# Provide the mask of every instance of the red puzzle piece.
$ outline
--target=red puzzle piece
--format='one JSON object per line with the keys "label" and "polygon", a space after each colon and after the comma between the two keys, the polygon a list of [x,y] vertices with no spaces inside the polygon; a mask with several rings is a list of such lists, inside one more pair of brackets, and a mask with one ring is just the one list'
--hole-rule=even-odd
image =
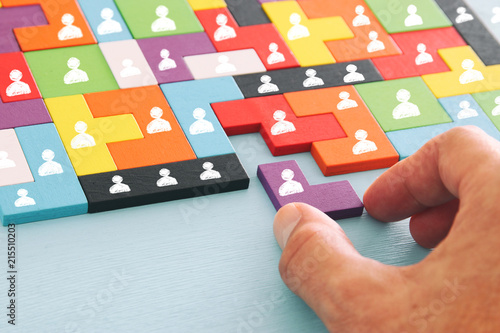
{"label": "red puzzle piece", "polygon": [[390,36],[381,25],[367,4],[362,0],[297,0],[308,17],[313,19],[336,16],[342,16],[355,36],[353,39],[330,41],[325,43],[337,61],[342,62],[370,59],[395,55],[400,55],[401,52]]}
{"label": "red puzzle piece", "polygon": [[76,0],[2,0],[3,7],[11,7],[40,4],[49,24],[42,26],[19,28],[14,29],[14,31],[20,46],[23,51],[29,51],[74,46],[92,44],[96,43],[94,36]]}
{"label": "red puzzle piece", "polygon": [[299,67],[299,64],[283,39],[273,24],[265,24],[242,27],[239,27],[237,23],[227,8],[219,8],[219,9],[196,11],[196,15],[218,51],[220,52],[252,48],[256,51],[267,70],[274,70],[295,67]]}
{"label": "red puzzle piece", "polygon": [[3,102],[10,102],[41,98],[41,96],[28,65],[22,52],[17,52],[13,53],[8,53],[0,54],[0,96]]}
{"label": "red puzzle piece", "polygon": [[340,125],[332,114],[310,116],[298,118],[290,107],[283,95],[276,95],[211,104],[214,111],[227,134],[232,135],[251,133],[259,131],[274,156],[292,154],[310,151],[313,142],[347,137]]}
{"label": "red puzzle piece", "polygon": [[467,45],[454,27],[394,34],[392,36],[403,51],[403,55],[383,58],[373,59],[373,63],[378,68],[384,79],[388,80],[404,78],[444,72],[448,72],[449,68],[438,54],[438,50],[441,49]]}

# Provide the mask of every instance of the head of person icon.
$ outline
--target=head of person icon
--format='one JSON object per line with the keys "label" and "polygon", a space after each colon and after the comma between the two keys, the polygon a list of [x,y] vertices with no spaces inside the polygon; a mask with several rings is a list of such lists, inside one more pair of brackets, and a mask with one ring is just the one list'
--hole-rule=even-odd
{"label": "head of person icon", "polygon": [[200,108],[196,108],[193,112],[193,117],[198,120],[200,120],[204,119],[206,115],[206,111],[204,109]]}
{"label": "head of person icon", "polygon": [[216,21],[217,25],[221,26],[225,26],[226,25],[228,21],[228,17],[227,16],[223,14],[219,14],[216,18]]}
{"label": "head of person icon", "polygon": [[269,84],[271,82],[272,78],[268,75],[263,75],[260,79],[260,81],[264,84]]}
{"label": "head of person icon", "polygon": [[5,151],[0,151],[0,161],[5,160],[8,158],[8,153]]}
{"label": "head of person icon", "polygon": [[225,55],[220,55],[218,58],[218,62],[221,64],[225,64],[229,63],[229,57]]}
{"label": "head of person icon", "polygon": [[273,116],[274,120],[278,121],[279,122],[284,121],[286,117],[286,113],[285,112],[281,110],[278,110],[274,112]]}
{"label": "head of person icon", "polygon": [[78,58],[72,57],[67,61],[67,65],[70,69],[74,70],[79,68],[80,64],[80,60]]}
{"label": "head of person icon", "polygon": [[65,26],[68,26],[73,24],[75,19],[74,20],[74,16],[68,13],[67,13],[62,16],[61,21]]}
{"label": "head of person icon", "polygon": [[492,10],[492,12],[495,16],[498,15],[500,16],[500,7],[494,7]]}
{"label": "head of person icon", "polygon": [[494,101],[496,103],[494,104],[500,105],[500,96],[499,96],[497,97],[496,97]]}
{"label": "head of person icon", "polygon": [[459,103],[459,105],[462,110],[469,109],[471,105],[469,101],[463,101]]}
{"label": "head of person icon", "polygon": [[307,70],[306,70],[305,74],[308,78],[312,78],[316,77],[317,73],[317,71],[313,69],[309,69]]}
{"label": "head of person icon", "polygon": [[350,98],[350,93],[346,91],[343,91],[339,93],[339,98],[342,100],[346,100]]}
{"label": "head of person icon", "polygon": [[465,70],[471,70],[473,69],[475,65],[474,61],[469,59],[465,59],[462,63],[462,68]]}
{"label": "head of person icon", "polygon": [[166,59],[168,59],[170,56],[170,51],[167,49],[162,49],[160,53],[161,58]]}
{"label": "head of person icon", "polygon": [[156,15],[160,18],[166,18],[169,13],[169,9],[165,6],[163,5],[161,5],[156,8]]}
{"label": "head of person icon", "polygon": [[22,78],[23,76],[22,72],[16,69],[15,69],[11,71],[9,76],[11,80],[15,82],[19,82]]}
{"label": "head of person icon", "polygon": [[169,177],[171,173],[171,171],[169,169],[165,168],[161,169],[159,172],[160,176],[165,177]]}
{"label": "head of person icon", "polygon": [[86,123],[82,121],[78,121],[75,125],[75,131],[80,134],[84,134],[87,131],[88,127]]}
{"label": "head of person icon", "polygon": [[115,175],[114,177],[113,175],[112,181],[114,184],[121,185],[123,181],[123,177],[119,176],[120,175]]}
{"label": "head of person icon", "polygon": [[151,117],[155,119],[158,119],[162,117],[163,115],[163,110],[159,107],[153,107],[150,112]]}
{"label": "head of person icon", "polygon": [[302,20],[301,16],[297,13],[292,13],[290,16],[290,22],[292,25],[296,25],[300,24],[301,20]]}
{"label": "head of person icon", "polygon": [[355,134],[355,138],[359,141],[365,141],[367,139],[368,135],[367,131],[360,129],[361,130],[357,130]]}
{"label": "head of person icon", "polygon": [[346,71],[349,73],[356,73],[358,68],[356,65],[352,64],[351,64],[347,66],[346,67]]}
{"label": "head of person icon", "polygon": [[101,12],[101,18],[104,20],[111,20],[114,16],[114,11],[112,9],[108,8],[103,8]]}
{"label": "head of person icon", "polygon": [[466,12],[466,8],[464,7],[458,7],[457,9],[457,13],[460,15],[464,15]]}
{"label": "head of person icon", "polygon": [[42,152],[42,159],[47,162],[52,162],[55,157],[55,153],[51,150],[49,149],[47,149]]}
{"label": "head of person icon", "polygon": [[377,40],[379,36],[377,32],[375,31],[371,31],[369,34],[369,38],[371,41],[375,41]]}
{"label": "head of person icon", "polygon": [[407,11],[409,15],[414,15],[416,14],[418,10],[416,6],[412,4],[407,7]]}
{"label": "head of person icon", "polygon": [[122,64],[124,68],[130,68],[132,67],[134,63],[132,59],[127,58],[122,61]]}
{"label": "head of person icon", "polygon": [[213,163],[209,162],[205,162],[202,166],[205,171],[212,171],[212,170],[214,167]]}
{"label": "head of person icon", "polygon": [[278,44],[273,42],[274,43],[270,43],[269,47],[269,51],[273,53],[277,52],[279,47],[278,48]]}
{"label": "head of person icon", "polygon": [[423,53],[426,52],[427,48],[427,46],[425,44],[421,43],[420,42],[417,46],[417,50],[419,53]]}
{"label": "head of person icon", "polygon": [[356,5],[355,12],[358,15],[363,15],[365,11],[365,9],[362,5],[358,5],[357,7]]}
{"label": "head of person icon", "polygon": [[402,103],[407,103],[411,98],[411,94],[408,90],[404,89],[400,89],[397,93],[396,96],[397,100]]}
{"label": "head of person icon", "polygon": [[29,192],[27,191],[29,190],[24,189],[20,189],[17,191],[17,195],[22,198],[28,197],[27,196]]}
{"label": "head of person icon", "polygon": [[286,170],[283,170],[281,176],[284,181],[292,181],[295,176],[295,174],[292,170],[288,169],[284,169]]}

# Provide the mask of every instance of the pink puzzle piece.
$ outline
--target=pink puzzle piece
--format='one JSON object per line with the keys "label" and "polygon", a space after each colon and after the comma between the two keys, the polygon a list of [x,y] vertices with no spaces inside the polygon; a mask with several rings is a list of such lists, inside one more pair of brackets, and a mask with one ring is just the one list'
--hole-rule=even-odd
{"label": "pink puzzle piece", "polygon": [[0,130],[0,187],[5,186],[25,183],[34,182],[34,180],[18,139],[14,129],[8,129],[6,130]]}
{"label": "pink puzzle piece", "polygon": [[286,161],[268,164],[259,165],[257,173],[258,177],[277,211],[287,203],[300,202],[309,204],[317,208],[325,213],[333,219],[340,219],[354,217],[362,215],[364,206],[356,193],[348,181],[343,181],[311,186],[308,182],[301,170],[296,161]]}

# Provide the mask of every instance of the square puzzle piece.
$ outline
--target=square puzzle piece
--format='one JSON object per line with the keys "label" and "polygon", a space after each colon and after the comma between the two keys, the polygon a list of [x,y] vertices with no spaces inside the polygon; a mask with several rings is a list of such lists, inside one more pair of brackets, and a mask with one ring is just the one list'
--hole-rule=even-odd
{"label": "square puzzle piece", "polygon": [[139,2],[126,0],[114,0],[124,18],[132,34],[135,39],[149,38],[161,36],[178,35],[198,32],[202,32],[203,28],[197,19],[192,9],[185,0],[147,0]]}
{"label": "square puzzle piece", "polygon": [[449,27],[453,25],[434,0],[422,0],[418,1],[410,0],[400,0],[396,2],[391,1],[369,0],[365,0],[387,32],[391,34],[394,33]]}
{"label": "square puzzle piece", "polygon": [[34,99],[39,99],[41,96],[31,72],[27,64],[23,53],[19,52],[13,53],[0,53],[0,96],[3,102],[10,102]]}
{"label": "square puzzle piece", "polygon": [[216,50],[205,33],[198,33],[151,38],[136,40],[157,79],[160,84],[191,80],[193,77],[184,60],[184,57],[195,55],[212,53],[216,52]]}
{"label": "square puzzle piece", "polygon": [[18,28],[14,29],[15,34],[20,45],[23,51],[31,51],[74,46],[91,44],[95,44],[96,41],[86,20],[76,0],[4,0],[2,4],[6,7],[12,7],[39,4],[41,7],[48,21],[48,25],[41,25],[32,27]]}
{"label": "square puzzle piece", "polygon": [[234,149],[218,120],[211,107],[211,103],[222,102],[234,100],[244,99],[234,80],[232,77],[223,77],[210,79],[190,81],[166,84],[161,85],[164,94],[192,147],[198,158],[230,154],[234,153]]}
{"label": "square puzzle piece", "polygon": [[48,98],[103,91],[118,89],[119,88],[105,59],[97,45],[89,45],[67,48],[29,52],[28,51],[25,55],[43,97]]}
{"label": "square puzzle piece", "polygon": [[221,124],[228,135],[235,135],[256,132],[260,131],[272,154],[276,156],[311,151],[312,142],[336,139],[346,137],[344,132],[333,115],[329,114],[306,117],[297,117],[286,100],[282,95],[277,95],[211,104]]}
{"label": "square puzzle piece", "polygon": [[299,202],[310,204],[323,212],[333,219],[340,219],[361,216],[363,212],[364,206],[356,193],[348,181],[343,181],[318,185],[310,185],[301,170],[296,161],[286,161],[259,165],[257,175],[277,211],[288,203]]}
{"label": "square puzzle piece", "polygon": [[340,124],[347,137],[333,140],[320,141],[313,143],[311,153],[324,175],[328,176],[390,167],[399,160],[399,156],[353,86],[342,87],[290,93],[284,95],[296,115],[300,117],[332,113]]}
{"label": "square puzzle piece", "polygon": [[0,187],[24,183],[33,182],[34,180],[20,144],[14,129],[7,129],[3,130],[0,130]]}
{"label": "square puzzle piece", "polygon": [[411,128],[451,122],[451,120],[428,88],[420,77],[386,81],[355,86],[357,90],[385,132],[393,131]]}
{"label": "square puzzle piece", "polygon": [[19,44],[14,33],[14,28],[21,27],[26,27],[46,25],[47,21],[43,12],[39,5],[33,5],[31,6],[26,6],[6,8],[4,6],[0,11],[0,53],[16,52],[20,50]]}
{"label": "square puzzle piece", "polygon": [[122,16],[113,0],[78,0],[81,7],[99,43],[115,41],[132,39],[132,36]]}
{"label": "square puzzle piece", "polygon": [[245,189],[249,187],[249,178],[235,153],[230,155],[214,156],[206,158],[133,169],[121,170],[117,172],[105,173],[81,177],[79,179],[88,198],[90,213],[106,211],[123,208],[207,195],[216,194]]}
{"label": "square puzzle piece", "polygon": [[131,140],[110,143],[106,144],[118,170],[149,166],[187,160],[197,158],[175,117],[162,92],[158,86],[149,86],[147,87],[103,92],[84,95],[86,101],[94,117],[99,118],[129,114],[133,115],[144,137],[143,139]]}
{"label": "square puzzle piece", "polygon": [[83,214],[87,213],[88,207],[86,198],[70,162],[54,125],[50,124],[34,125],[15,129],[34,178],[34,182],[8,186],[0,187],[0,219],[4,226],[12,223],[16,224],[70,216]]}

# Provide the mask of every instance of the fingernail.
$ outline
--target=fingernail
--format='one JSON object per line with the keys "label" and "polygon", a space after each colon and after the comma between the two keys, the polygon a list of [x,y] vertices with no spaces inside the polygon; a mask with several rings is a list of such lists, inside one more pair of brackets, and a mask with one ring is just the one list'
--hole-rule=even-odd
{"label": "fingernail", "polygon": [[274,230],[276,239],[281,249],[284,249],[292,232],[300,221],[302,217],[301,211],[297,208],[295,204],[288,204],[280,209],[275,219],[274,224],[275,229]]}

